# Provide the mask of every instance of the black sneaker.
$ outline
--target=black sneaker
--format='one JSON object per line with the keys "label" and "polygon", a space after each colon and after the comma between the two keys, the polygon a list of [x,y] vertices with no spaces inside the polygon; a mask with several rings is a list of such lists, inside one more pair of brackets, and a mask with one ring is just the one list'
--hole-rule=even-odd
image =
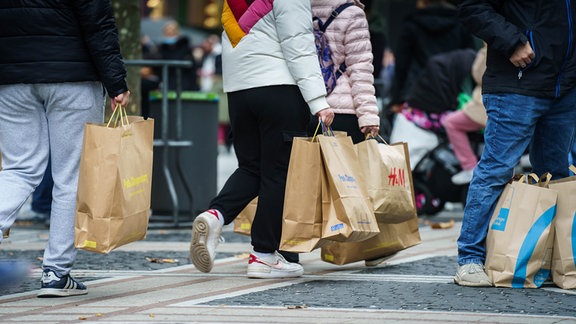
{"label": "black sneaker", "polygon": [[87,294],[87,287],[83,284],[73,279],[69,274],[61,277],[57,275],[54,271],[47,269],[43,271],[41,281],[41,287],[40,291],[37,296],[40,297],[62,297]]}

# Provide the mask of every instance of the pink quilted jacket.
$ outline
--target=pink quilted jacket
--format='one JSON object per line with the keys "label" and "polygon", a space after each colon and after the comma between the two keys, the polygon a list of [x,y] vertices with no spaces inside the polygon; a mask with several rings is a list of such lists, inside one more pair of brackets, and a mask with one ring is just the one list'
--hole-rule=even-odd
{"label": "pink quilted jacket", "polygon": [[328,103],[335,113],[346,114],[356,114],[359,121],[359,127],[379,125],[378,109],[375,96],[372,59],[373,60],[367,19],[363,9],[363,5],[357,0],[311,0],[313,15],[325,22],[333,10],[343,3],[352,2],[358,5],[346,8],[329,26],[326,33],[332,52],[332,57],[336,64],[346,62],[346,72],[337,81],[337,85],[333,91],[327,98]]}

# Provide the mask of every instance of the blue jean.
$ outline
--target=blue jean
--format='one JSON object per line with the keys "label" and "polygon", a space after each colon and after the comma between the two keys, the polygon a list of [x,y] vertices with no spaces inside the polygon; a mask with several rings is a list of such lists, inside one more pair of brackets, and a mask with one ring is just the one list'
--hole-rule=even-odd
{"label": "blue jean", "polygon": [[485,130],[485,147],[470,184],[460,235],[458,239],[458,265],[473,263],[484,264],[486,253],[485,242],[488,226],[497,201],[505,185],[513,175],[514,169],[525,150],[529,145],[530,159],[534,172],[539,176],[546,172],[550,172],[554,178],[562,178],[569,175],[568,161],[567,157],[574,137],[576,124],[576,90],[560,98],[539,98],[514,94],[484,94],[483,99],[488,115],[488,120]]}
{"label": "blue jean", "polygon": [[569,158],[571,166],[572,165],[576,165],[576,140],[575,138],[572,145],[572,149]]}

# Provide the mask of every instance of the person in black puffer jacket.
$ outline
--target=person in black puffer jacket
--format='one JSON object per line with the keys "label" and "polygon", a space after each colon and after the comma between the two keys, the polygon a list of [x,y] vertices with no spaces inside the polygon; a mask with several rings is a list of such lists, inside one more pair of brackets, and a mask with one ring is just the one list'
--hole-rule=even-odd
{"label": "person in black puffer jacket", "polygon": [[473,35],[463,27],[459,20],[456,6],[445,0],[418,0],[417,9],[404,20],[397,45],[393,48],[396,59],[394,77],[391,92],[391,112],[400,112],[408,94],[428,62],[429,58],[434,55],[450,51],[469,48],[474,49],[479,47],[475,42]]}
{"label": "person in black puffer jacket", "polygon": [[[74,228],[77,185],[84,127],[85,123],[102,123],[104,118],[105,94],[110,96],[112,106],[128,104],[130,95],[125,79],[126,73],[120,52],[118,34],[110,0],[20,0],[16,1],[0,1],[0,149],[3,158],[0,176],[0,241],[8,232],[16,217],[18,210],[41,181],[49,159],[51,160],[54,184],[50,223],[50,233],[42,264],[43,272],[39,296],[66,296],[87,294],[86,286],[70,277],[70,272],[77,253],[74,247]],[[1,262],[4,268],[10,267],[10,262]]]}
{"label": "person in black puffer jacket", "polygon": [[[529,148],[532,171],[540,176],[549,171],[555,179],[569,176],[568,155],[575,135],[576,119],[576,58],[574,54],[576,5],[575,1],[553,0],[465,0],[460,3],[459,15],[464,25],[487,43],[487,65],[482,81],[482,97],[488,118],[484,134],[485,144],[481,159],[474,171],[468,194],[461,231],[458,241],[458,270],[454,280],[457,284],[465,286],[489,286],[493,283],[484,270],[486,255],[485,244],[489,223],[499,197],[525,150]],[[519,256],[517,265],[529,261]]]}

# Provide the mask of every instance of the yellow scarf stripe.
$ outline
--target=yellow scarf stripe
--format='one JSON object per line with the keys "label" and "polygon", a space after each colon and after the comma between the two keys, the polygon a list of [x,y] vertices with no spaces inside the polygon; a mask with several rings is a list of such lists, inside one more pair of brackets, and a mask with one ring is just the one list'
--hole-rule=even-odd
{"label": "yellow scarf stripe", "polygon": [[224,2],[223,10],[221,20],[222,24],[227,35],[230,40],[233,47],[235,47],[246,34],[241,28],[238,23],[232,11],[228,5],[227,1]]}

